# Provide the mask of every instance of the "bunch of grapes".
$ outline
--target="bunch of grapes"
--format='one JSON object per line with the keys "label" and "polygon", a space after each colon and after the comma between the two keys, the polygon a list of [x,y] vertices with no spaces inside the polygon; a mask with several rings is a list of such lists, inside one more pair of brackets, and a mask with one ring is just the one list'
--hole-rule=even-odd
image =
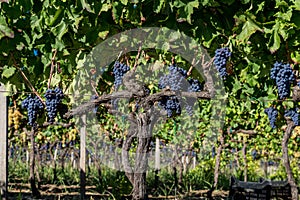
{"label": "bunch of grapes", "polygon": [[[187,92],[200,92],[203,88],[202,84],[198,81],[200,80],[194,79],[188,79],[188,81],[190,85],[189,85],[187,90],[189,91]],[[186,112],[187,110],[188,115],[192,116],[193,114],[193,107],[195,102],[195,98],[187,98],[187,102],[185,106]]]}
{"label": "bunch of grapes", "polygon": [[169,73],[161,77],[158,84],[158,88],[161,89],[168,87],[172,90],[175,91],[184,90],[185,82],[185,78],[187,75],[187,71],[175,65],[171,65],[168,69],[169,69]]}
{"label": "bunch of grapes", "polygon": [[270,108],[266,108],[264,111],[268,116],[270,123],[270,124],[273,129],[277,127],[276,126],[275,124],[278,114],[277,108],[276,110],[274,107],[268,107]]}
{"label": "bunch of grapes", "polygon": [[28,123],[30,126],[34,126],[39,110],[42,110],[44,107],[41,100],[36,96],[34,98],[33,95],[29,95],[26,99],[22,101],[22,107],[26,109],[27,109],[28,115]]}
{"label": "bunch of grapes", "polygon": [[292,108],[294,109],[285,110],[284,117],[290,117],[296,126],[300,125],[299,124],[299,117],[298,108]]}
{"label": "bunch of grapes", "polygon": [[180,103],[177,97],[175,96],[166,96],[162,98],[161,101],[159,101],[158,105],[162,107],[166,110],[168,118],[169,117],[170,117],[181,114],[181,108]]}
{"label": "bunch of grapes", "polygon": [[[169,73],[161,77],[158,84],[159,89],[162,89],[168,87],[173,91],[178,91],[187,89],[186,88],[185,79],[187,75],[187,71],[173,64],[172,65],[168,67],[169,71]],[[170,117],[176,115],[181,114],[181,108],[180,103],[177,97],[175,96],[172,96],[168,97],[164,97],[159,103],[159,105],[163,107],[167,112],[167,116]]]}
{"label": "bunch of grapes", "polygon": [[226,64],[228,60],[231,55],[231,53],[227,47],[223,48],[220,48],[215,51],[214,63],[219,73],[219,74],[222,78],[226,78],[226,77],[228,74],[226,68]]}
{"label": "bunch of grapes", "polygon": [[22,116],[22,115],[18,109],[16,108],[14,109],[10,107],[9,109],[8,116],[8,124],[10,128],[13,124],[14,125],[14,129],[17,129],[15,130],[19,129],[20,125],[20,120]]}
{"label": "bunch of grapes", "polygon": [[255,160],[256,160],[258,155],[257,154],[257,150],[255,149],[254,148],[251,152],[252,159]]}
{"label": "bunch of grapes", "polygon": [[46,106],[48,118],[48,121],[51,123],[53,123],[55,118],[57,115],[57,108],[60,103],[61,103],[62,99],[64,96],[62,91],[60,88],[56,88],[54,89],[48,89],[45,94],[44,96],[46,99]]}
{"label": "bunch of grapes", "polygon": [[[90,99],[91,101],[95,100],[99,98],[97,95],[92,95]],[[93,113],[97,113],[98,107],[99,106],[95,106],[93,109]]]}
{"label": "bunch of grapes", "polygon": [[275,62],[274,66],[271,70],[271,74],[270,75],[271,79],[275,80],[278,90],[278,94],[280,99],[283,99],[289,97],[290,91],[290,85],[294,80],[295,82],[295,75],[289,64],[284,64],[281,62]]}
{"label": "bunch of grapes", "polygon": [[199,92],[203,90],[203,86],[202,85],[199,81],[200,80],[194,79],[189,79],[188,81],[190,84],[188,88],[188,92]]}
{"label": "bunch of grapes", "polygon": [[130,67],[117,61],[114,64],[113,69],[113,73],[115,78],[114,83],[116,90],[122,83],[122,81],[124,74],[130,70]]}

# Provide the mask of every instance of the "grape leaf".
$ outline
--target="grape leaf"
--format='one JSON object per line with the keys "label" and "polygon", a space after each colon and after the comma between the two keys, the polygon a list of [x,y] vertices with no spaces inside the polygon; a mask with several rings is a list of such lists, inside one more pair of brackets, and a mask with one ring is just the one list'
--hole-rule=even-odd
{"label": "grape leaf", "polygon": [[14,38],[14,33],[8,26],[5,20],[5,17],[0,15],[0,39],[4,37]]}
{"label": "grape leaf", "polygon": [[13,75],[14,75],[16,69],[14,67],[11,67],[3,69],[2,76],[2,77],[9,78]]}

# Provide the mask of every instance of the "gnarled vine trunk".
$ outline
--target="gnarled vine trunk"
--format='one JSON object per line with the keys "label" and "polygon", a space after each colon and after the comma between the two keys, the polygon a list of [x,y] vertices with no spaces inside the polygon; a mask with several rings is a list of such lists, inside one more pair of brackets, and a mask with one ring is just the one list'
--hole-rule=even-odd
{"label": "gnarled vine trunk", "polygon": [[283,162],[283,163],[285,167],[288,179],[288,181],[291,187],[292,200],[298,200],[298,192],[297,185],[293,176],[292,169],[291,171],[290,161],[288,155],[288,143],[292,132],[295,127],[295,125],[292,121],[288,119],[287,122],[288,125],[283,138],[282,143]]}
{"label": "gnarled vine trunk", "polygon": [[[150,143],[152,138],[151,135],[151,131],[152,127],[149,113],[143,113],[138,116],[136,124],[131,124],[127,135],[122,147],[122,162],[126,175],[132,184],[133,186],[132,195],[132,199],[148,199],[147,193],[146,182],[146,174],[148,162],[149,151]],[[129,154],[129,150],[134,139],[136,139],[138,143],[137,142],[136,156],[135,154],[134,166],[132,167],[130,163]]]}

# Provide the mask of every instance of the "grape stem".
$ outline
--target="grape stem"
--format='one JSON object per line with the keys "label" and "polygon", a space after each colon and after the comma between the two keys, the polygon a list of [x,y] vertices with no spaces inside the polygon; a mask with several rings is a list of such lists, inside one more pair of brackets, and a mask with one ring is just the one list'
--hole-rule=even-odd
{"label": "grape stem", "polygon": [[95,86],[95,82],[93,81],[91,81],[91,84],[92,88],[94,91],[97,97],[98,95],[99,97],[99,94],[96,89]]}
{"label": "grape stem", "polygon": [[13,60],[13,64],[18,70],[25,81],[25,82],[32,91],[40,100],[43,104],[45,107],[45,103],[41,97],[35,89],[31,83],[28,79],[27,77],[21,69],[19,68],[17,63],[12,53],[11,52],[11,57]]}
{"label": "grape stem", "polygon": [[137,55],[135,59],[135,62],[132,70],[135,72],[136,69],[138,64],[138,59],[139,59],[142,48],[142,43],[140,43]]}
{"label": "grape stem", "polygon": [[[193,69],[195,65],[197,65],[199,63],[199,59],[196,63],[195,60],[197,59],[194,57],[191,63],[191,65],[187,73],[187,76],[190,76]],[[198,54],[198,50],[195,51],[195,56]]]}
{"label": "grape stem", "polygon": [[51,60],[51,66],[50,73],[48,81],[48,89],[50,89],[51,81],[53,74],[55,63],[55,59],[57,52],[56,48],[55,50],[54,48],[53,53],[54,53]]}

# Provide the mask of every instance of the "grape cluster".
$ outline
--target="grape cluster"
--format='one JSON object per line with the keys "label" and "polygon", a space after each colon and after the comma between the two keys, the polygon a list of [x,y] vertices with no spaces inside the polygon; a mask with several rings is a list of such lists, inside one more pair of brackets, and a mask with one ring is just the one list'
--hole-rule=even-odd
{"label": "grape cluster", "polygon": [[222,78],[226,78],[226,77],[228,74],[226,68],[226,64],[228,60],[231,55],[231,53],[227,47],[223,48],[220,48],[215,51],[214,63],[219,73],[219,74]]}
{"label": "grape cluster", "polygon": [[46,106],[48,118],[48,121],[51,123],[53,123],[58,111],[57,108],[59,104],[60,104],[63,97],[64,96],[62,90],[58,87],[54,89],[48,89],[45,94],[44,96],[46,99]]}
{"label": "grape cluster", "polygon": [[168,118],[169,117],[170,117],[181,114],[181,108],[180,103],[177,97],[175,96],[165,96],[159,101],[158,105],[162,107],[166,110]]}
{"label": "grape cluster", "polygon": [[297,83],[297,87],[298,85],[300,88],[300,81],[298,81]]}
{"label": "grape cluster", "polygon": [[251,152],[252,159],[255,160],[258,158],[257,150],[255,149],[254,148]]}
{"label": "grape cluster", "polygon": [[19,129],[20,125],[20,122],[22,115],[18,109],[17,108],[13,109],[14,108],[9,108],[8,117],[8,124],[10,128],[13,124],[15,130]]}
{"label": "grape cluster", "polygon": [[[185,79],[187,75],[187,71],[181,68],[174,64],[173,64],[168,67],[169,73],[161,77],[158,84],[159,89],[162,89],[168,87],[172,90],[174,91],[185,90],[186,88]],[[163,97],[163,99],[159,102],[159,106],[162,106],[167,112],[167,116],[170,117],[181,114],[181,108],[180,103],[177,97],[175,96],[172,96],[168,97]]]}
{"label": "grape cluster", "polygon": [[44,107],[41,100],[37,97],[37,96],[29,95],[26,99],[22,101],[22,107],[26,109],[27,109],[28,115],[28,125],[33,126],[35,125],[35,123],[39,110],[43,109]]}
{"label": "grape cluster", "polygon": [[184,90],[185,82],[185,78],[187,75],[187,71],[175,65],[172,65],[168,67],[169,71],[169,73],[161,77],[158,84],[158,88],[161,89],[168,87],[172,90],[175,91]]}
{"label": "grape cluster", "polygon": [[264,111],[268,116],[270,123],[270,124],[273,129],[277,127],[276,126],[275,124],[278,114],[277,108],[276,110],[274,107],[268,107],[270,108],[266,108]]}
{"label": "grape cluster", "polygon": [[290,85],[294,80],[295,82],[295,75],[289,64],[284,64],[281,62],[275,62],[275,63],[272,69],[271,68],[271,73],[270,75],[271,79],[275,80],[278,90],[278,94],[280,99],[283,99],[289,97],[290,91]]}
{"label": "grape cluster", "polygon": [[[196,79],[188,79],[188,81],[190,85],[189,85],[187,90],[189,91],[187,92],[199,92],[204,89],[203,88],[202,84]],[[195,99],[193,98],[187,98],[187,102],[185,106],[186,112],[187,110],[188,115],[192,116],[193,114],[193,108],[195,101]]]}
{"label": "grape cluster", "polygon": [[118,61],[117,60],[114,64],[113,69],[113,73],[115,78],[114,83],[116,90],[122,83],[122,81],[124,74],[130,70],[130,67],[126,65],[121,63]]}
{"label": "grape cluster", "polygon": [[200,80],[194,79],[189,79],[188,81],[190,84],[188,88],[188,92],[201,92],[199,91],[203,90],[203,86],[202,85],[199,81]]}
{"label": "grape cluster", "polygon": [[[95,100],[99,98],[97,95],[92,95],[90,99],[91,101]],[[93,113],[97,113],[98,108],[99,107],[95,105],[95,107],[93,109]]]}
{"label": "grape cluster", "polygon": [[294,109],[285,110],[284,117],[290,117],[296,126],[300,125],[299,124],[299,117],[298,108],[292,108]]}

